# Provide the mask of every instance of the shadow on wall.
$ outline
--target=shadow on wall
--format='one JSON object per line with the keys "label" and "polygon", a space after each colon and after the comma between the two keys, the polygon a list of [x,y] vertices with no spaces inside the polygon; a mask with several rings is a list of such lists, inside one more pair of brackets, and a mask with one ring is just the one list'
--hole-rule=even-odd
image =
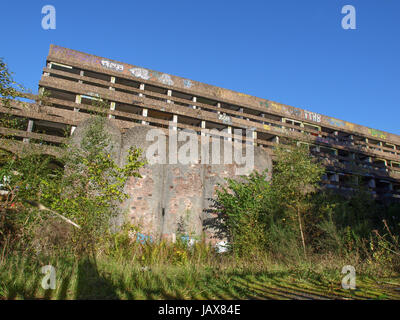
{"label": "shadow on wall", "polygon": [[224,223],[224,216],[219,209],[218,203],[214,199],[210,198],[209,201],[213,204],[209,209],[204,209],[204,213],[205,217],[203,221],[203,230],[208,236],[211,242],[217,242],[225,240],[228,238],[228,232],[227,228]]}

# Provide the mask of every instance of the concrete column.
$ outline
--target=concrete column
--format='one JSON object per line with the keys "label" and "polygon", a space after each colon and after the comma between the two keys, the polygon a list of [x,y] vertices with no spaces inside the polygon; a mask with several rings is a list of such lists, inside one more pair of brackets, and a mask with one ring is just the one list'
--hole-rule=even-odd
{"label": "concrete column", "polygon": [[[28,121],[27,132],[32,132],[34,123],[34,121],[30,119]],[[23,141],[25,143],[29,143],[30,139],[28,138],[24,138]]]}
{"label": "concrete column", "polygon": [[[174,123],[178,123],[178,115],[175,115],[174,113],[173,117],[173,121]],[[174,125],[173,130],[177,131],[175,130],[177,130],[177,126]]]}
{"label": "concrete column", "polygon": [[275,139],[275,143],[279,144],[279,136],[276,136]]}
{"label": "concrete column", "polygon": [[[243,108],[241,108],[240,107],[239,112],[243,113]],[[238,117],[241,119],[243,119],[243,116]]]}
{"label": "concrete column", "polygon": [[229,138],[228,136],[228,141],[232,141],[232,136],[231,138],[232,132],[232,127],[230,126],[227,127],[228,131],[227,129],[229,135],[231,136]]}
{"label": "concrete column", "polygon": [[[217,105],[218,108],[221,108],[221,103],[218,102]],[[217,110],[217,114],[220,114],[222,112],[218,111]]]}
{"label": "concrete column", "polygon": [[[111,102],[110,106],[110,110],[113,111],[115,110],[116,104],[115,102]],[[115,116],[110,114],[109,117],[110,119],[114,119],[115,117]]]}
{"label": "concrete column", "polygon": [[[197,102],[197,97],[193,97],[192,100],[193,102]],[[194,105],[192,105],[192,108],[194,109],[198,108]]]}
{"label": "concrete column", "polygon": [[[167,92],[168,97],[169,96],[172,96],[172,90],[169,89]],[[171,100],[166,99],[168,100],[165,102],[170,103],[171,103]]]}
{"label": "concrete column", "polygon": [[339,141],[338,132],[339,131],[334,131],[335,139],[335,141]]}
{"label": "concrete column", "polygon": [[[148,113],[148,109],[144,108],[142,112],[142,115],[145,117],[147,117]],[[148,124],[148,122],[147,122],[143,120],[142,119],[142,124]]]}
{"label": "concrete column", "polygon": [[253,134],[253,140],[254,138],[253,145],[256,146],[257,145],[256,141],[257,137],[257,131],[253,131],[252,136]]}
{"label": "concrete column", "polygon": [[[81,95],[76,95],[75,103],[80,104],[81,104]],[[73,126],[72,125],[71,130],[70,134],[72,135],[76,128],[76,126]],[[75,107],[74,108],[74,112],[79,112],[80,109]]]}
{"label": "concrete column", "polygon": [[[84,72],[82,69],[80,72],[80,76],[84,76]],[[84,82],[81,80],[77,80],[79,81],[77,82],[82,84]]]}
{"label": "concrete column", "polygon": [[[201,128],[204,129],[206,128],[206,121],[202,120],[201,123]],[[202,130],[201,135],[201,136],[205,136],[205,134]]]}
{"label": "concrete column", "polygon": [[[112,76],[111,76],[110,81],[112,84],[116,84],[115,83],[116,78]],[[115,90],[115,88],[111,86],[108,88],[111,90]]]}
{"label": "concrete column", "polygon": [[[261,115],[262,118],[265,118],[265,114],[263,112]],[[263,120],[262,122],[263,126],[265,123]]]}
{"label": "concrete column", "polygon": [[[139,90],[140,89],[141,90],[145,90],[145,84],[144,83],[140,84]],[[141,93],[139,93],[139,97],[143,97],[145,96]]]}

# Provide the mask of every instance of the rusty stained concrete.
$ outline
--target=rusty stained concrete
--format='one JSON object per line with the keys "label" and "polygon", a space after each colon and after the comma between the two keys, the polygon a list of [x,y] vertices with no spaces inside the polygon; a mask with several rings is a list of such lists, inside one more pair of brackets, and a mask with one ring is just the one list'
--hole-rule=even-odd
{"label": "rusty stained concrete", "polygon": [[[190,164],[184,165],[180,163],[174,164],[147,164],[139,170],[142,178],[131,177],[127,182],[126,191],[131,197],[121,206],[128,219],[132,224],[140,226],[140,232],[155,239],[175,240],[179,231],[194,238],[199,238],[204,233],[208,242],[216,243],[219,239],[215,229],[209,228],[205,230],[203,225],[205,220],[215,217],[209,210],[213,203],[209,200],[214,196],[218,183],[224,184],[224,178],[234,178],[237,164],[223,164],[224,156],[224,142],[220,141],[220,154],[221,164]],[[112,120],[107,120],[104,129],[110,133],[113,147],[111,152],[115,160],[123,165],[130,147],[142,148],[144,158],[147,150],[154,141],[146,141],[146,133],[153,127],[136,127],[129,129],[123,134]],[[269,177],[271,176],[272,162],[269,152],[265,149],[258,147],[254,147],[254,165],[257,170],[269,169]],[[79,141],[85,128],[89,122],[84,120],[76,129],[73,136],[74,141]],[[185,143],[178,141],[177,150]],[[120,216],[118,224],[123,222],[124,217]],[[212,150],[210,144],[210,160]],[[168,151],[168,136],[166,145]],[[201,148],[200,142],[197,147]],[[183,228],[179,228],[180,223]]]}

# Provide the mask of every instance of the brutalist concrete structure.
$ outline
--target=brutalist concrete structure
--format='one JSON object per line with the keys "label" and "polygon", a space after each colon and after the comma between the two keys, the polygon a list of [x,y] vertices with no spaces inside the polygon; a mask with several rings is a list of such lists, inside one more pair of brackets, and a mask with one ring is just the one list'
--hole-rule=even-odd
{"label": "brutalist concrete structure", "polygon": [[[351,191],[356,185],[364,186],[380,198],[400,199],[400,136],[359,125],[306,110],[164,73],[92,55],[57,46],[51,45],[38,90],[50,92],[49,105],[32,104],[27,108],[16,102],[11,110],[0,106],[0,112],[29,119],[24,130],[12,130],[14,141],[7,143],[1,141],[1,148],[17,152],[29,143],[40,152],[47,153],[57,156],[57,146],[65,141],[65,132],[72,134],[90,118],[93,100],[102,99],[108,101],[109,130],[113,132],[118,150],[117,160],[122,162],[129,147],[135,145],[145,149],[150,145],[145,137],[150,128],[158,128],[169,135],[171,122],[177,132],[187,128],[197,133],[200,139],[205,130],[214,129],[225,132],[222,140],[235,141],[234,129],[251,130],[251,138],[240,137],[244,142],[255,144],[255,169],[268,169],[272,173],[273,147],[287,138],[306,144],[314,155],[322,159],[327,168],[324,184],[328,187],[343,192]],[[209,198],[214,194],[216,184],[233,175],[235,164],[188,164],[152,164],[142,169],[143,180],[130,180],[126,188],[133,197],[124,205],[132,221],[143,225],[143,233],[154,238],[164,237],[174,239],[181,220],[186,220],[186,233],[200,234],[210,205]],[[0,128],[0,133],[8,133],[10,129]],[[41,145],[33,142],[41,140]]]}

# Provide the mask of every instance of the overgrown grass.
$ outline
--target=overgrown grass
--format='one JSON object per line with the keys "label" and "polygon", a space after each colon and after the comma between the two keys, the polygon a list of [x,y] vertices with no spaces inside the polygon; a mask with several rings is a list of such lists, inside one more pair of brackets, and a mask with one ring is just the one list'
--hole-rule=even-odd
{"label": "overgrown grass", "polygon": [[[342,275],[341,268],[349,261],[341,261],[333,257],[326,256],[313,260],[303,261],[289,265],[273,261],[267,256],[252,261],[238,260],[229,255],[220,255],[209,253],[214,258],[207,261],[197,261],[189,257],[186,263],[178,263],[172,258],[159,260],[147,265],[140,261],[139,255],[132,255],[128,258],[102,254],[94,258],[83,257],[79,259],[69,255],[59,255],[51,257],[9,255],[0,266],[0,297],[4,299],[400,299],[400,276],[386,269],[378,271],[370,263],[352,261],[357,271],[356,290],[344,290],[341,286]],[[56,290],[44,290],[41,285],[44,276],[41,272],[41,267],[50,264],[56,268]],[[144,250],[154,250],[158,245],[142,246]],[[179,245],[176,249],[171,246],[170,250],[183,250]],[[159,248],[157,252],[164,250]]]}

